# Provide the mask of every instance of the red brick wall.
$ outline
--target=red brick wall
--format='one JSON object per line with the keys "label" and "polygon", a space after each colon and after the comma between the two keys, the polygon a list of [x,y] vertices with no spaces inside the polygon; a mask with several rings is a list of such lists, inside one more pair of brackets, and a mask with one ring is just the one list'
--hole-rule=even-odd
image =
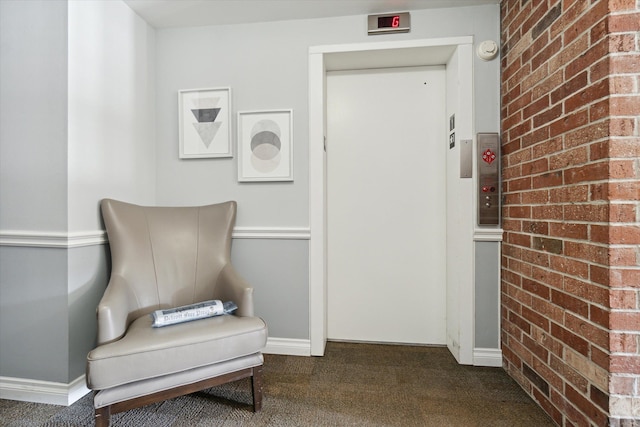
{"label": "red brick wall", "polygon": [[502,95],[503,189],[505,198],[503,216],[504,236],[502,266],[502,344],[505,368],[559,425],[596,426],[640,425],[640,160],[640,2],[634,0],[502,0]]}

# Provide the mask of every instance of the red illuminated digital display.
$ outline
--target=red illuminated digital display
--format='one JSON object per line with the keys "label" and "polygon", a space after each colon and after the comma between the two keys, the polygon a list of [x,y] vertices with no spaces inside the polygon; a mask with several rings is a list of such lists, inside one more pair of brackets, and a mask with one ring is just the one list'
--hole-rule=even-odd
{"label": "red illuminated digital display", "polygon": [[400,17],[399,15],[396,15],[392,16],[378,17],[378,28],[399,28],[400,24]]}

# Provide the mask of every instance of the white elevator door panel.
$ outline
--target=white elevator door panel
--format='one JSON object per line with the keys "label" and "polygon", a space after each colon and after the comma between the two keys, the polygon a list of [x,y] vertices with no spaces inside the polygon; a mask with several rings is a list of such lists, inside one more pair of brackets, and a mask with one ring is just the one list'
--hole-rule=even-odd
{"label": "white elevator door panel", "polygon": [[445,102],[445,67],[412,67],[327,72],[327,183],[328,339],[425,344],[446,344],[446,266],[445,157],[447,146]]}

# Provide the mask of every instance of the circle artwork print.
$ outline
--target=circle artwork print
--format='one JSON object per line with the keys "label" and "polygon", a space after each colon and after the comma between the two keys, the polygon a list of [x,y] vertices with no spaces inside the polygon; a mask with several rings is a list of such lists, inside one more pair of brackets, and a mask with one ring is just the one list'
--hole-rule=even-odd
{"label": "circle artwork print", "polygon": [[278,124],[271,120],[261,120],[255,123],[251,130],[251,162],[253,167],[258,171],[264,173],[268,173],[272,172],[277,168],[281,161],[281,133]]}

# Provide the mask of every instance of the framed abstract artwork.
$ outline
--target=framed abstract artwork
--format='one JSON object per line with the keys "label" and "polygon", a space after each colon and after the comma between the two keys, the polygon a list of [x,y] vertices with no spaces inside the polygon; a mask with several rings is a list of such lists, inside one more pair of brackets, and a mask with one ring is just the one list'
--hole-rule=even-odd
{"label": "framed abstract artwork", "polygon": [[293,110],[283,110],[251,111],[238,112],[237,134],[238,142],[238,178],[239,182],[264,181],[293,181]]}
{"label": "framed abstract artwork", "polygon": [[185,159],[225,157],[232,157],[231,129],[230,88],[213,88],[211,89],[202,89],[182,90],[178,91],[179,125],[179,157]]}

